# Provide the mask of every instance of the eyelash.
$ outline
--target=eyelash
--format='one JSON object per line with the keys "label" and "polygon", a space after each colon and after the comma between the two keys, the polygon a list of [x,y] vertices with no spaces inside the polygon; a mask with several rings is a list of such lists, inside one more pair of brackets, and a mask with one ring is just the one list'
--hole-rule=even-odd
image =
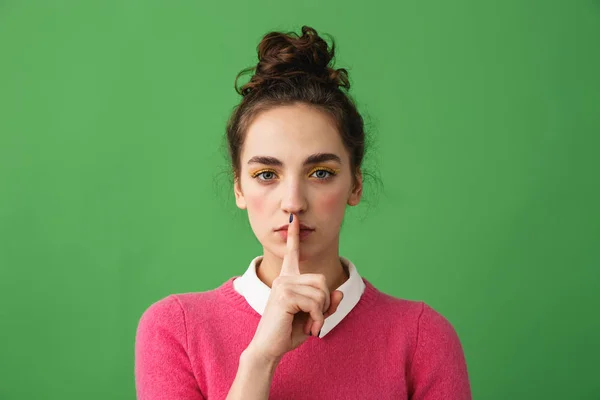
{"label": "eyelash", "polygon": [[[329,173],[330,175],[324,178],[316,178],[321,181],[325,181],[330,179],[334,176],[337,175],[338,171],[336,170],[325,167],[315,167],[310,171],[309,176],[313,174],[318,171],[324,171]],[[255,179],[260,175],[268,172],[273,174],[276,175],[275,171],[271,169],[263,169],[252,173],[251,177]],[[274,179],[258,179],[264,182],[268,182]]]}

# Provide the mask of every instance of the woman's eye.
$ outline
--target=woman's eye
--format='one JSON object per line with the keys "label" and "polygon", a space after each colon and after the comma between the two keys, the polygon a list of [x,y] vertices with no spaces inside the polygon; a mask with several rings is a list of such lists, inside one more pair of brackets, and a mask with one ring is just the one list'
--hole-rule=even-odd
{"label": "woman's eye", "polygon": [[261,180],[272,180],[275,174],[271,171],[264,171],[260,173],[255,176],[260,177],[262,176]]}
{"label": "woman's eye", "polygon": [[[336,175],[336,172],[331,171],[327,169],[314,169],[310,176],[318,179],[319,180],[325,180],[329,179],[335,175]],[[264,182],[273,180],[277,179],[277,174],[273,171],[266,170],[264,171],[257,172],[253,174],[253,178],[258,179]]]}
{"label": "woman's eye", "polygon": [[325,179],[329,178],[332,174],[331,172],[323,169],[319,169],[321,170],[317,170],[311,175],[316,175],[317,178],[321,179]]}

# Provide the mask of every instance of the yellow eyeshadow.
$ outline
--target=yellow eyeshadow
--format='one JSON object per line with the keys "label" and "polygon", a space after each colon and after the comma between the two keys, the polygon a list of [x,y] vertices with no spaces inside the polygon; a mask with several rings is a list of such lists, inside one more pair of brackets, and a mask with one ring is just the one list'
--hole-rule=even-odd
{"label": "yellow eyeshadow", "polygon": [[251,175],[253,178],[264,172],[270,172],[274,174],[276,174],[276,172],[274,170],[270,169],[262,169],[251,173]]}
{"label": "yellow eyeshadow", "polygon": [[321,167],[315,167],[310,171],[308,175],[310,176],[311,175],[315,172],[320,170],[324,170],[332,174],[333,175],[335,175],[339,173],[340,169],[336,169],[325,167],[319,166]]}
{"label": "yellow eyeshadow", "polygon": [[[319,167],[315,167],[308,172],[308,176],[312,175],[315,172],[320,170],[324,170],[332,174],[333,175],[337,175],[340,171],[340,169],[325,167],[321,166]],[[251,177],[255,178],[256,177],[262,173],[266,172],[270,172],[276,175],[277,173],[275,170],[266,168],[268,169],[261,169],[250,173]]]}

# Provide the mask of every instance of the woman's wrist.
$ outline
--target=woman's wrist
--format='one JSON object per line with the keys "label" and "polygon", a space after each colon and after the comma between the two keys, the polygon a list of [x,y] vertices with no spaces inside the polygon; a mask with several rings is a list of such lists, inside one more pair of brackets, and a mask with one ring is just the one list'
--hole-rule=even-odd
{"label": "woman's wrist", "polygon": [[268,400],[271,385],[275,370],[279,360],[273,360],[263,356],[250,347],[243,351],[240,357],[238,369],[235,379],[228,393],[227,400]]}
{"label": "woman's wrist", "polygon": [[268,370],[274,372],[279,363],[282,358],[273,358],[265,355],[255,350],[250,344],[242,353],[240,359],[240,363],[244,363],[251,366],[256,368],[260,368],[263,370]]}

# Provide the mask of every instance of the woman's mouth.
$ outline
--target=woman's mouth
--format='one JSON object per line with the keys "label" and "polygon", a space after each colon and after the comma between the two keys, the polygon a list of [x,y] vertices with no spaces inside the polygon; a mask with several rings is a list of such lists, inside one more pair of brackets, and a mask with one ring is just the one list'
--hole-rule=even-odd
{"label": "woman's mouth", "polygon": [[[313,231],[314,233],[314,229],[300,229],[299,234],[299,239],[302,240],[306,239]],[[288,233],[287,229],[282,229],[275,232],[279,234],[282,239],[287,242]]]}

